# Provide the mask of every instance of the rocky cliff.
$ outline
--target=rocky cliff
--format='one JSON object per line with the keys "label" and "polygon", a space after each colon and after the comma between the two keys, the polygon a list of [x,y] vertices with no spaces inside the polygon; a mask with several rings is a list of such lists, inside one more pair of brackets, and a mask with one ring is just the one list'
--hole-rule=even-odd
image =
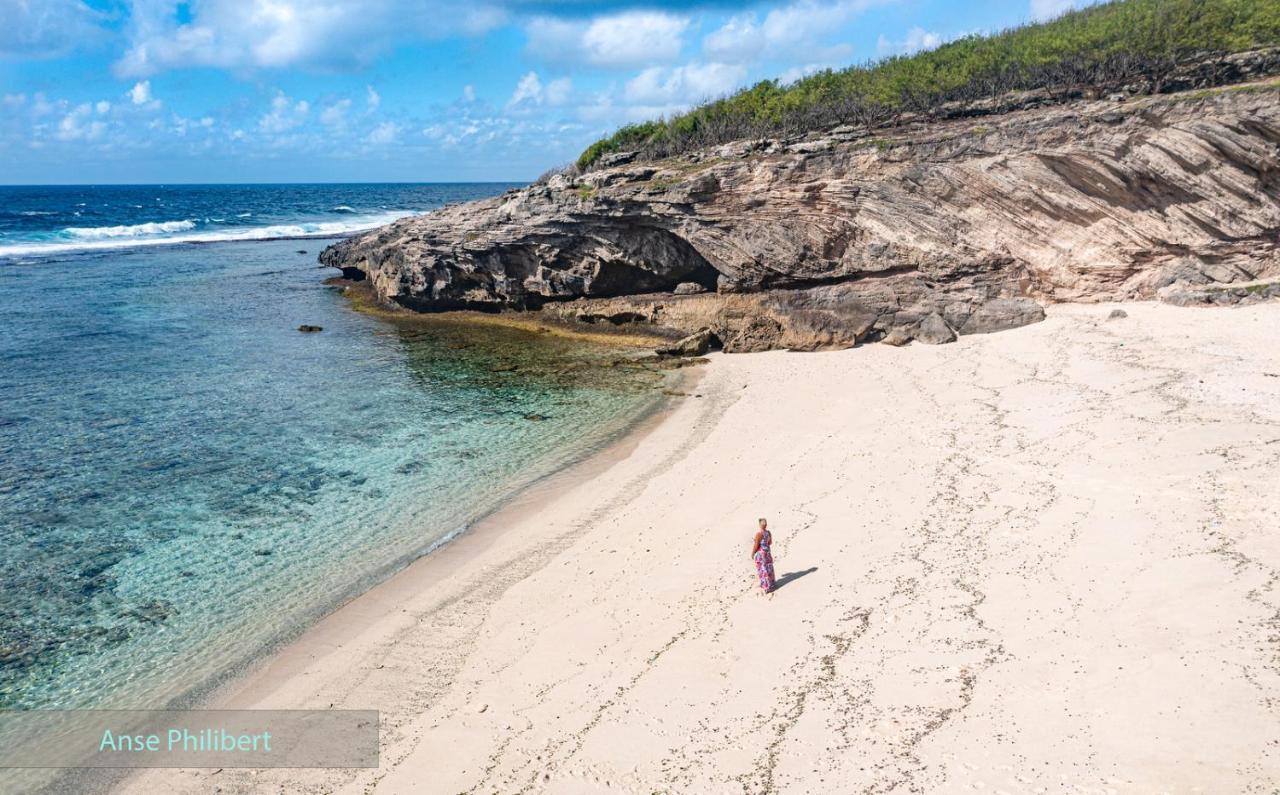
{"label": "rocky cliff", "polygon": [[706,328],[729,350],[841,347],[862,340],[946,342],[960,334],[998,330],[1039,320],[1046,302],[1133,299],[1176,293],[1182,302],[1212,286],[1265,283],[1280,276],[1280,80],[1175,95],[1086,101],[989,116],[910,125],[875,134],[843,127],[795,139],[745,141],[668,161],[614,164],[577,177],[562,176],[485,201],[452,206],[342,241],[322,253],[322,262],[368,282],[381,299],[420,311],[519,308],[578,322],[644,323],[676,335]]}

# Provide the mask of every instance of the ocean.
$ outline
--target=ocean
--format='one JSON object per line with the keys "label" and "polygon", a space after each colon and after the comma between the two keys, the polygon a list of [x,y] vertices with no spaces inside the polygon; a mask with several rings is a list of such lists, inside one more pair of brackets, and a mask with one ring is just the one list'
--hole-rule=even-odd
{"label": "ocean", "polygon": [[372,227],[449,203],[491,196],[515,185],[507,184],[364,184],[360,185],[266,185],[76,186],[0,187],[0,261],[31,261],[43,257],[190,243],[205,243],[340,235]]}
{"label": "ocean", "polygon": [[[168,186],[0,188],[0,524],[0,708],[154,708],[185,703],[341,603],[450,538],[520,488],[605,445],[657,405],[659,377],[641,370],[609,367],[617,351],[549,335],[427,318],[392,320],[355,312],[340,291],[324,285],[316,255],[338,235],[441,205],[500,193],[509,185]],[[301,323],[322,326],[320,333],[299,333]]]}

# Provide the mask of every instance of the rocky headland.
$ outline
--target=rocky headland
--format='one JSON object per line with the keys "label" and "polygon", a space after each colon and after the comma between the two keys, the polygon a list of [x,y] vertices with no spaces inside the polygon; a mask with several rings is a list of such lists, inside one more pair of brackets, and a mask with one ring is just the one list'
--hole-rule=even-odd
{"label": "rocky headland", "polygon": [[940,119],[907,119],[887,130],[841,127],[785,139],[746,140],[661,161],[641,162],[622,152],[584,174],[561,174],[489,200],[450,206],[344,240],[322,252],[320,261],[369,286],[380,301],[418,311],[532,311],[547,322],[593,325],[636,325],[674,340],[692,334],[671,352],[844,348],[865,341],[937,343],[1040,321],[1047,303],[1161,298],[1178,304],[1250,302],[1280,293],[1280,79],[1260,77],[1280,70],[1275,50],[1235,56],[1244,83],[1156,95],[1118,94],[1060,102],[1028,94]]}

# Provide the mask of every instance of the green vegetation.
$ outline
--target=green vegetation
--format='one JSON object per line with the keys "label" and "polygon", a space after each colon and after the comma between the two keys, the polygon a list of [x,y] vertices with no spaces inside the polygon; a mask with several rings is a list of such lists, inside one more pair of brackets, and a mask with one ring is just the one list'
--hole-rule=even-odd
{"label": "green vegetation", "polygon": [[594,196],[595,192],[595,188],[592,186],[583,184],[577,187],[577,192],[580,199],[584,201],[588,200]]}
{"label": "green vegetation", "polygon": [[871,65],[824,71],[788,85],[769,80],[671,118],[630,125],[586,148],[576,165],[587,169],[606,153],[637,150],[644,159],[656,159],[745,137],[789,134],[841,124],[856,124],[868,127],[891,123],[903,112],[926,112],[944,102],[981,100],[1018,90],[1043,89],[1068,95],[1086,86],[1109,87],[1142,80],[1158,93],[1180,64],[1192,57],[1280,44],[1280,3],[1275,0],[1121,0],[1069,13],[1050,22],[1012,29],[989,37],[970,36],[918,55],[890,58]]}

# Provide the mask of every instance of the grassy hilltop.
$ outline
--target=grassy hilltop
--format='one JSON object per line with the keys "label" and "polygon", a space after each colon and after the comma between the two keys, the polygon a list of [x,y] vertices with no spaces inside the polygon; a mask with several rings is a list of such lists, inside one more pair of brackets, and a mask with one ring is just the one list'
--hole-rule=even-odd
{"label": "grassy hilltop", "polygon": [[784,135],[846,123],[873,125],[888,123],[903,112],[918,111],[949,101],[976,101],[1018,90],[1067,88],[1091,85],[1115,85],[1140,78],[1157,84],[1181,62],[1196,54],[1227,53],[1280,44],[1280,3],[1275,0],[1119,0],[1066,14],[1050,22],[1019,27],[989,36],[970,36],[917,55],[889,58],[870,65],[823,71],[786,86],[771,79],[673,117],[627,126],[586,148],[576,165],[587,169],[603,155],[618,151],[638,151],[644,159],[658,158],[747,137]]}

